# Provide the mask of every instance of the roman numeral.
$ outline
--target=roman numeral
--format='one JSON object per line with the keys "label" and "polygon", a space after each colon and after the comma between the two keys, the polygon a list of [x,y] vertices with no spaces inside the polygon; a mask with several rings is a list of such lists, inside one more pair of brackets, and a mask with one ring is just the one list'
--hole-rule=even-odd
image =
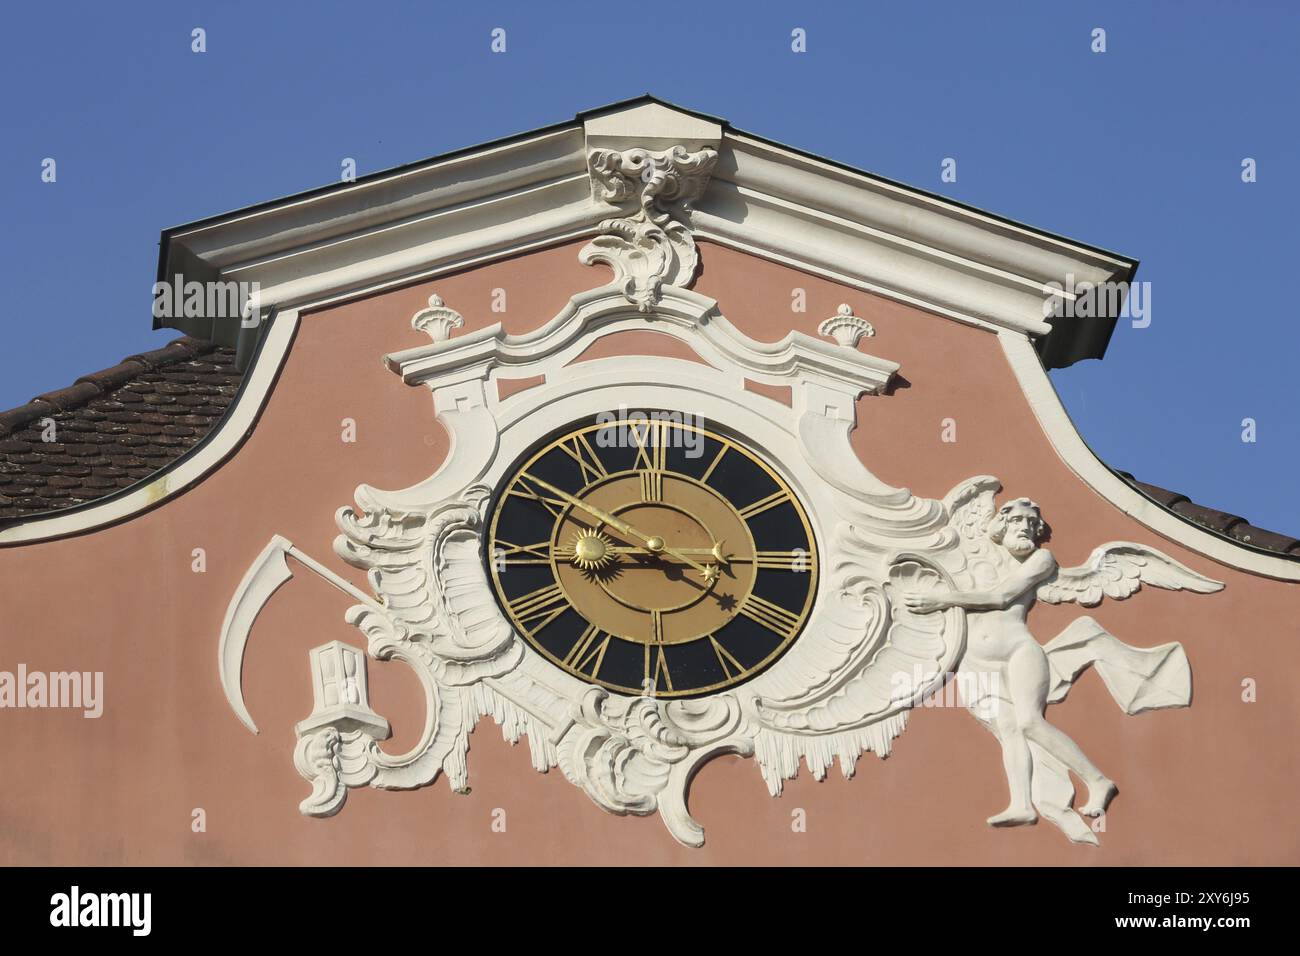
{"label": "roman numeral", "polygon": [[811,558],[808,552],[801,549],[797,549],[789,551],[760,550],[755,553],[754,562],[756,567],[763,569],[788,570],[797,570],[804,571],[809,569],[811,565]]}
{"label": "roman numeral", "polygon": [[640,476],[642,500],[648,502],[661,501],[663,493],[663,474],[666,464],[667,437],[667,425],[663,422],[646,423],[643,436],[634,426],[633,433],[636,437],[638,448],[634,469],[641,472]]}
{"label": "roman numeral", "polygon": [[603,463],[588,441],[585,435],[580,433],[561,443],[557,446],[577,462],[582,474],[584,485],[609,476]]}
{"label": "roman numeral", "polygon": [[710,476],[723,459],[730,447],[730,446],[724,442],[718,452],[700,479],[701,483],[707,483]]}
{"label": "roman numeral", "polygon": [[[511,565],[549,564],[551,552],[550,542],[545,540],[534,544],[522,545],[511,543],[498,538],[496,556],[503,564]],[[562,559],[561,551],[566,549],[556,549],[556,557]]]}
{"label": "roman numeral", "polygon": [[[662,612],[658,610],[651,610],[650,638],[645,645],[645,687],[657,689],[661,673],[669,692],[673,690],[671,675],[664,654]],[[652,656],[655,660],[653,673],[651,669]]]}
{"label": "roman numeral", "polygon": [[751,593],[737,610],[742,614],[766,628],[786,638],[793,637],[797,632],[800,621],[799,616],[780,606]]}
{"label": "roman numeral", "polygon": [[640,472],[641,492],[642,500],[646,502],[656,502],[662,500],[663,488],[663,472],[655,470]]}
{"label": "roman numeral", "polygon": [[634,468],[664,470],[666,461],[667,427],[665,422],[644,422],[644,430],[634,426],[632,430],[638,449]]}
{"label": "roman numeral", "polygon": [[[597,642],[603,632],[593,625],[589,625],[563,659],[564,665],[595,678],[599,672],[611,635],[605,634],[603,640]],[[588,673],[587,666],[594,661],[594,665]]]}
{"label": "roman numeral", "polygon": [[560,585],[552,584],[524,595],[509,602],[509,609],[516,622],[522,626],[527,622],[541,619],[541,623],[525,629],[532,634],[545,627],[569,607],[568,599]]}
{"label": "roman numeral", "polygon": [[745,668],[740,663],[712,634],[708,636],[716,656],[723,670],[726,680],[744,674]]}
{"label": "roman numeral", "polygon": [[526,482],[535,480],[524,471],[518,475],[507,494],[538,502],[550,512],[552,516],[558,518],[566,504],[562,499],[542,494],[540,490],[529,486]]}
{"label": "roman numeral", "polygon": [[657,657],[655,669],[653,676],[653,682],[649,686],[657,689],[660,675],[662,673],[667,690],[670,692],[674,690],[671,676],[664,655],[664,650],[662,646],[657,649]]}
{"label": "roman numeral", "polygon": [[783,489],[778,490],[738,511],[740,515],[746,521],[761,513],[784,503],[789,500],[788,492]]}

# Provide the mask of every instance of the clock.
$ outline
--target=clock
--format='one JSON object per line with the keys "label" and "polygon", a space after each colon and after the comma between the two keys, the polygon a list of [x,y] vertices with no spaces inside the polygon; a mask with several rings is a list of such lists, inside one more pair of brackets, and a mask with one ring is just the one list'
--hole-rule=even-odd
{"label": "clock", "polygon": [[800,635],[812,607],[819,575],[816,544],[804,507],[778,470],[740,436],[679,412],[659,411],[631,418],[610,412],[573,424],[542,440],[507,471],[489,508],[486,560],[491,587],[506,616],[532,649],[572,676],[622,694],[668,698],[700,696],[742,684],[772,665]]}

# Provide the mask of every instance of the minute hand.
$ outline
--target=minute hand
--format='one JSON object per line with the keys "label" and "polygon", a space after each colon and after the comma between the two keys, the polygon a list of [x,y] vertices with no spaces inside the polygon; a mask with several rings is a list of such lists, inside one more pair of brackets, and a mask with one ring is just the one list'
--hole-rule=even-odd
{"label": "minute hand", "polygon": [[650,553],[662,552],[675,557],[699,571],[707,578],[712,575],[710,569],[665,544],[656,549],[647,547],[652,538],[616,516],[580,499],[533,475],[529,475],[529,480],[555,494],[571,505],[585,511],[619,531],[640,539],[647,544],[644,550]]}

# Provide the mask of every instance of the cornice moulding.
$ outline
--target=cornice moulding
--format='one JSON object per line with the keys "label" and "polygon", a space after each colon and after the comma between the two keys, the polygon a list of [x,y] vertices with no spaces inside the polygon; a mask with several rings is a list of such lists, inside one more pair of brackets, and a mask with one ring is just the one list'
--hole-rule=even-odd
{"label": "cornice moulding", "polygon": [[1055,280],[1064,270],[1073,268],[1078,278],[1096,281],[1131,267],[1130,261],[982,213],[926,193],[841,168],[740,134],[727,134],[727,150],[715,173],[715,178],[827,214],[833,215],[946,252],[1043,283]]}
{"label": "cornice moulding", "polygon": [[171,231],[170,242],[179,242],[209,263],[220,268],[267,258],[278,253],[392,224],[435,211],[451,209],[488,198],[505,196],[553,181],[582,175],[585,165],[584,141],[580,128],[559,131],[441,159],[320,194],[295,198]]}
{"label": "cornice moulding", "polygon": [[[1048,284],[1127,278],[1134,262],[994,217],[947,200],[825,162],[727,128],[722,124],[651,101],[615,107],[573,124],[468,151],[165,233],[162,274],[181,264],[222,277],[260,284],[262,307],[285,309],[360,296],[432,274],[598,233],[613,208],[594,191],[587,160],[599,150],[716,150],[718,157],[710,181],[692,205],[689,224],[695,237],[711,240],[974,325],[1055,338],[1052,352],[1069,362],[1101,355],[1107,330],[1077,325],[1053,329],[1043,319]],[[231,331],[189,319],[184,332],[221,338]]]}
{"label": "cornice moulding", "polygon": [[505,195],[476,200],[471,204],[428,212],[419,217],[281,253],[265,259],[232,265],[223,271],[223,276],[239,281],[260,283],[263,305],[305,304],[314,300],[384,283],[405,283],[436,268],[455,268],[471,260],[506,257],[534,245],[556,243],[592,234],[598,223],[584,174]]}
{"label": "cornice moulding", "polygon": [[[567,307],[545,325],[524,334],[506,335],[500,323],[442,342],[408,349],[385,356],[385,363],[409,385],[425,383],[442,387],[456,380],[485,379],[498,371],[514,375],[549,374],[565,367],[597,340],[624,325],[631,329],[645,328],[647,320],[626,299],[616,283],[574,295]],[[650,327],[691,345],[711,366],[740,368],[748,378],[767,384],[788,384],[792,374],[801,373],[807,380],[838,384],[855,393],[878,393],[899,369],[898,363],[792,331],[775,343],[752,339],[719,314],[716,300],[687,290],[666,286],[650,321]]]}

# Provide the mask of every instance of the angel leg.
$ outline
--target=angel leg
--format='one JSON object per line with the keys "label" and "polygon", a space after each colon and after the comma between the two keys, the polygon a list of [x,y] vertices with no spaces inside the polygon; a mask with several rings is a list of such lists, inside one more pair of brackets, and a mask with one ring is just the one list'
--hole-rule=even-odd
{"label": "angel leg", "polygon": [[1011,655],[1006,668],[1009,683],[1008,694],[1013,703],[1015,724],[1022,733],[1076,773],[1088,786],[1088,801],[1079,811],[1088,816],[1099,816],[1117,792],[1116,785],[1099,770],[1068,735],[1046,721],[1044,716],[1050,681],[1050,672],[1044,650],[1035,642],[1018,647]]}
{"label": "angel leg", "polygon": [[1012,713],[998,701],[998,709],[993,721],[996,735],[1001,743],[1003,764],[1010,791],[1010,802],[1006,810],[988,818],[987,822],[994,827],[1006,827],[1033,823],[1038,819],[1031,798],[1032,760],[1028,740],[1018,726]]}

